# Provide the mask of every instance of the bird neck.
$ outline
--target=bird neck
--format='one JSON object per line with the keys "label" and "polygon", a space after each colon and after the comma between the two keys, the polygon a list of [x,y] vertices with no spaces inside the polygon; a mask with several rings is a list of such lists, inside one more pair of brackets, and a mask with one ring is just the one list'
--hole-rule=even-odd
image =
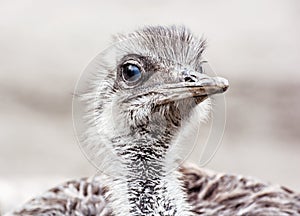
{"label": "bird neck", "polygon": [[111,186],[111,194],[112,208],[115,215],[122,216],[128,215],[132,216],[143,215],[165,215],[182,216],[191,215],[189,212],[189,206],[185,199],[185,195],[182,189],[182,183],[180,179],[180,174],[177,170],[176,161],[177,157],[174,153],[171,145],[172,137],[169,131],[154,133],[149,133],[149,131],[141,130],[139,132],[117,139],[119,141],[112,144],[119,147],[114,149],[123,149],[119,152],[116,152],[118,156],[122,157],[123,164],[122,174],[115,177]]}

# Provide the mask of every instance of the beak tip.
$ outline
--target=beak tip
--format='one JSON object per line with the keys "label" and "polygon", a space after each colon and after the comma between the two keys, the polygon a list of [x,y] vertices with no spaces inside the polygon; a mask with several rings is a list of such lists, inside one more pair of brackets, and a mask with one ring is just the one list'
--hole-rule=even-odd
{"label": "beak tip", "polygon": [[227,92],[227,90],[229,87],[229,85],[227,85],[222,88],[224,93],[226,90]]}
{"label": "beak tip", "polygon": [[225,92],[229,87],[229,83],[227,79],[219,77],[217,77],[219,83],[221,84],[223,92]]}

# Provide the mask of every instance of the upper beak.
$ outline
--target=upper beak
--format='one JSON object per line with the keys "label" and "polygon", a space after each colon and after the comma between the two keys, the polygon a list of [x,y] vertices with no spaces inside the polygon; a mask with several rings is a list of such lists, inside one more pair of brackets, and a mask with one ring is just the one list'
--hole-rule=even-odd
{"label": "upper beak", "polygon": [[160,100],[159,104],[169,103],[167,102],[174,101],[189,98],[195,98],[195,102],[200,103],[208,97],[215,94],[223,93],[228,89],[229,85],[228,80],[220,77],[210,77],[204,74],[200,73],[187,74],[185,73],[181,82],[163,85],[165,86],[159,92],[165,96]]}

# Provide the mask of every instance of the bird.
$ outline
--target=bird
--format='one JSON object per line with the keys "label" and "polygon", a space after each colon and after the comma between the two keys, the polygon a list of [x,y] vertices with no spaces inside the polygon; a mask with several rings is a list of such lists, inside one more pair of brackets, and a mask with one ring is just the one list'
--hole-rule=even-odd
{"label": "bird", "polygon": [[239,175],[218,172],[199,167],[190,163],[182,163],[180,151],[187,144],[179,140],[183,128],[188,128],[191,122],[204,122],[211,109],[211,95],[226,93],[230,83],[224,78],[208,76],[203,69],[204,59],[203,53],[207,45],[206,40],[193,34],[186,26],[145,26],[130,33],[117,35],[109,49],[100,54],[95,62],[96,66],[86,84],[89,88],[77,96],[84,106],[82,121],[84,126],[80,136],[80,141],[86,154],[102,171],[94,176],[69,181],[51,189],[8,214],[17,216],[36,215],[74,215],[129,216],[148,215],[152,216],[235,215],[300,215],[300,194],[286,187]]}

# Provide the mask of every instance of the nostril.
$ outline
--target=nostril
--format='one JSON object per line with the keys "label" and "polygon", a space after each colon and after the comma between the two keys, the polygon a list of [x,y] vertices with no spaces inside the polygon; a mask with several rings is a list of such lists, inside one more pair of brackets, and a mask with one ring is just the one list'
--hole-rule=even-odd
{"label": "nostril", "polygon": [[186,82],[191,82],[191,78],[189,77],[185,77],[184,80]]}
{"label": "nostril", "polygon": [[184,81],[187,82],[196,82],[196,80],[195,76],[186,76],[185,78],[184,76]]}

